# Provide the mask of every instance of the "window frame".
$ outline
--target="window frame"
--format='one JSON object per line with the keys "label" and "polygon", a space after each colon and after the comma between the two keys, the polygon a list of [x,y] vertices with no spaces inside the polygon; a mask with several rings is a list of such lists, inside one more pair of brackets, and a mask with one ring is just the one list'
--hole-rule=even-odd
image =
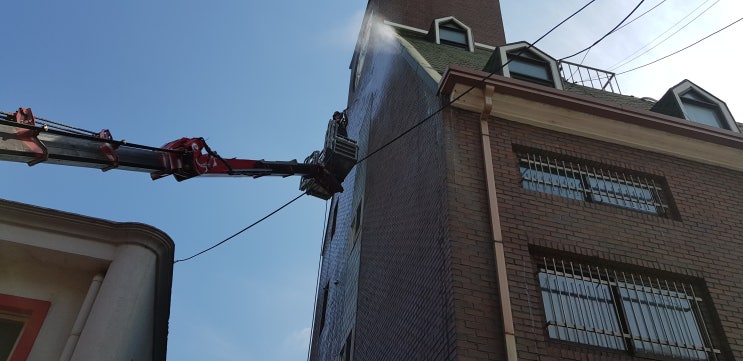
{"label": "window frame", "polygon": [[0,294],[0,311],[25,319],[25,324],[10,354],[9,361],[15,361],[26,360],[31,351],[45,319],[51,305],[49,301],[40,300],[5,294]]}
{"label": "window frame", "polygon": [[[698,98],[702,97],[702,95],[692,89],[690,89],[679,95],[680,104],[682,105],[683,112],[686,119],[697,123],[728,130],[731,130],[725,119],[724,115],[722,114],[718,105]],[[716,125],[709,124],[699,120],[692,116],[689,106],[692,106],[706,111],[713,116],[716,123]],[[687,96],[690,94],[697,95],[693,97]]]}
{"label": "window frame", "polygon": [[[719,129],[740,133],[740,130],[726,104],[722,101],[700,87],[688,80],[685,80],[670,89],[676,102],[680,108],[683,118],[694,123]],[[709,109],[714,112],[720,125],[718,127],[697,121],[690,117],[689,112],[686,107],[687,103]],[[684,97],[688,94],[694,94],[695,98]]]}
{"label": "window frame", "polygon": [[[528,51],[522,52],[518,50],[506,52],[506,54],[510,75],[512,78],[537,83],[550,87],[554,86],[554,78],[552,75],[552,71],[549,62],[538,58]],[[520,63],[529,66],[535,66],[541,68],[544,72],[546,76],[544,78],[538,77],[522,72],[515,71],[514,66],[511,66]]]}
{"label": "window frame", "polygon": [[[655,277],[547,257],[542,257],[538,262],[537,282],[544,313],[545,334],[549,339],[614,350],[631,354],[694,360],[717,360],[722,351],[715,345],[710,322],[704,318],[707,302],[696,295],[693,284],[674,280],[665,280]],[[600,285],[605,293],[605,307],[599,309],[597,293],[592,294],[590,285]],[[611,322],[610,330],[604,326]],[[684,310],[683,301],[689,306]]]}
{"label": "window frame", "polygon": [[[436,44],[444,44],[462,48],[470,52],[474,52],[474,42],[471,28],[452,16],[436,19],[434,21],[435,40]],[[454,41],[443,38],[441,28],[452,29],[452,31],[460,30],[465,37],[465,42],[460,42]]]}
{"label": "window frame", "polygon": [[[556,60],[540,50],[526,42],[519,42],[501,46],[496,49],[499,61],[500,72],[503,76],[512,78],[554,88],[559,90],[563,90],[562,80]],[[518,72],[514,72],[508,61],[512,59],[523,62],[542,66],[548,75],[548,79],[542,79]]]}
{"label": "window frame", "polygon": [[607,205],[667,218],[677,218],[677,213],[673,204],[670,190],[665,181],[660,177],[598,164],[591,162],[533,150],[516,150],[522,188],[575,200]]}

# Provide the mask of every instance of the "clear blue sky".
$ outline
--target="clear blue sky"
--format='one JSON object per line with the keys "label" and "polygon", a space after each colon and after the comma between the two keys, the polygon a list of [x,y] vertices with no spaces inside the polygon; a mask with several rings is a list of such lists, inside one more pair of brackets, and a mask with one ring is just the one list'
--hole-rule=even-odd
{"label": "clear blue sky", "polygon": [[[4,86],[0,90],[0,110],[12,111],[21,106],[32,107],[38,116],[92,130],[110,129],[115,138],[157,147],[180,137],[205,137],[213,149],[226,157],[277,160],[301,159],[322,146],[326,122],[332,112],[346,106],[350,61],[366,0],[347,0],[274,2],[224,1],[128,1],[124,2],[27,0],[4,2],[0,9],[7,19],[0,40],[5,53],[0,61]],[[193,260],[175,264],[168,353],[171,360],[303,360],[306,356],[326,202],[306,196],[288,208],[230,242]],[[112,220],[142,222],[162,229],[176,241],[176,258],[185,258],[236,232],[299,194],[297,178],[208,178],[176,183],[172,178],[151,182],[146,174],[40,165],[34,166],[0,162],[0,198]],[[669,88],[686,77],[726,101],[739,121],[743,121],[743,108],[734,87],[741,83],[738,61],[731,49],[739,42],[742,23],[680,55],[618,78],[623,93],[658,98]],[[667,2],[594,48],[584,64],[605,69],[651,40],[704,1],[675,1]],[[558,59],[587,46],[619,21],[637,3],[599,0],[584,14],[537,46]],[[502,0],[508,41],[533,41],[586,1]],[[723,0],[678,34],[632,65],[641,65],[686,46],[742,16],[735,0]],[[656,0],[643,5],[638,14],[661,1]]]}

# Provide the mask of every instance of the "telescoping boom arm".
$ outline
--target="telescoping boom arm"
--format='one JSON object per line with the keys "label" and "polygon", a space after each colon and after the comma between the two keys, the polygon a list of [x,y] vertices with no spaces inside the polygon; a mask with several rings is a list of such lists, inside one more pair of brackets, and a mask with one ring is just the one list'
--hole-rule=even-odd
{"label": "telescoping boom arm", "polygon": [[341,184],[355,163],[358,149],[356,142],[337,134],[338,123],[332,120],[323,151],[316,151],[303,163],[293,161],[273,161],[225,158],[212,151],[203,138],[182,138],[168,143],[158,148],[116,141],[107,129],[95,134],[75,130],[70,127],[61,130],[47,124],[38,124],[30,108],[20,108],[16,113],[4,113],[6,117],[0,119],[0,160],[22,162],[32,165],[43,163],[95,168],[105,171],[116,169],[150,173],[152,180],[172,175],[179,181],[199,176],[246,176],[250,177],[275,176],[302,176],[300,188],[309,194],[324,199],[330,198],[333,194],[344,191]]}

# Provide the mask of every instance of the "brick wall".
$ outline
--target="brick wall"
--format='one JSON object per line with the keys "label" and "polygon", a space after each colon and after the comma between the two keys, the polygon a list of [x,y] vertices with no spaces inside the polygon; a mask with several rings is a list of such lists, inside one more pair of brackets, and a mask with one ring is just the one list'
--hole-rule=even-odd
{"label": "brick wall", "polygon": [[[363,224],[361,236],[361,256],[354,360],[450,360],[452,338],[448,270],[448,247],[445,236],[446,224],[444,154],[440,117],[435,117],[390,146],[372,156],[366,163],[366,181]],[[365,106],[373,93],[375,107],[368,110],[372,115],[369,137],[369,149],[373,151],[411,127],[440,104],[430,83],[423,82],[416,73],[411,71],[410,63],[397,54],[384,51],[377,54],[368,67],[371,93],[359,92],[352,103],[352,109]]]}
{"label": "brick wall", "polygon": [[369,0],[369,8],[374,9],[376,14],[380,14],[387,20],[400,24],[425,30],[429,30],[433,21],[439,18],[454,16],[472,29],[474,41],[493,46],[502,45],[506,43],[499,1],[497,0],[481,1],[476,4],[472,1],[464,0]]}
{"label": "brick wall", "polygon": [[[519,358],[525,360],[633,359],[624,352],[578,345],[549,339],[542,327],[545,321],[534,256],[535,252],[545,252],[570,257],[581,257],[613,267],[687,280],[708,290],[706,297],[715,311],[706,315],[712,324],[723,328],[717,339],[723,349],[722,359],[743,358],[743,324],[740,317],[743,273],[740,266],[743,261],[743,235],[737,228],[743,221],[741,212],[743,177],[737,172],[684,160],[491,118],[490,125],[493,158],[516,329]],[[494,282],[495,272],[487,227],[487,210],[477,114],[453,109],[447,127],[452,142],[447,146],[450,178],[449,193],[452,235],[452,266],[459,354],[471,356],[463,359],[491,359],[501,353],[502,329]],[[548,151],[612,166],[665,177],[679,214],[679,219],[665,218],[607,205],[585,202],[522,189],[518,161],[513,151],[514,144]]]}

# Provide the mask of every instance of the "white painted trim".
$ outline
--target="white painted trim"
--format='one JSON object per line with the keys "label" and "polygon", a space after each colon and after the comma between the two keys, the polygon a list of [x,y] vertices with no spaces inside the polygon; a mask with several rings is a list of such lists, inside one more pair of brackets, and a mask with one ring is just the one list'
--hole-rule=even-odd
{"label": "white painted trim", "polygon": [[[490,115],[497,118],[555,131],[621,145],[636,149],[644,150],[743,172],[743,149],[735,148],[640,125],[596,115],[592,111],[591,107],[586,107],[584,112],[567,109],[553,105],[541,103],[516,96],[497,93],[498,89],[496,85],[496,93],[493,97],[493,106]],[[481,112],[484,97],[482,89],[472,89],[469,85],[457,83],[452,90],[448,98],[453,100],[466,91],[467,95],[458,99],[452,106],[477,113]]]}
{"label": "white painted trim", "polygon": [[401,36],[395,32],[395,36],[398,40],[401,45],[408,53],[412,58],[420,67],[423,70],[438,84],[442,77],[427,61],[417,50],[416,48]]}
{"label": "white painted trim", "polygon": [[502,71],[503,75],[510,78],[510,70],[508,65],[504,65],[507,61],[507,52],[523,48],[531,47],[526,51],[528,51],[545,61],[550,65],[550,70],[552,75],[552,79],[554,87],[559,90],[563,90],[562,81],[556,60],[551,57],[537,48],[526,42],[518,42],[499,47],[498,49],[501,61],[503,66]]}
{"label": "white painted trim", "polygon": [[419,33],[423,35],[427,35],[428,31],[413,27],[400,24],[389,21],[388,20],[384,20],[383,24],[396,28],[406,30]]}
{"label": "white painted trim", "polygon": [[491,51],[493,51],[497,48],[494,46],[488,45],[480,43],[475,42],[474,44],[476,47]]}
{"label": "white painted trim", "polygon": [[434,25],[436,44],[441,44],[440,40],[440,36],[439,32],[440,24],[446,22],[453,22],[464,29],[467,33],[467,48],[469,52],[474,52],[474,42],[471,28],[452,16],[436,19],[434,21]]}
{"label": "white painted trim", "polygon": [[730,130],[734,132],[740,132],[738,127],[725,103],[718,99],[710,93],[688,80],[684,80],[679,84],[673,87],[671,90],[678,105],[679,105],[686,120],[693,121],[687,116],[684,103],[681,99],[682,95],[690,91],[694,91],[706,98],[710,102],[715,104],[719,110]]}

